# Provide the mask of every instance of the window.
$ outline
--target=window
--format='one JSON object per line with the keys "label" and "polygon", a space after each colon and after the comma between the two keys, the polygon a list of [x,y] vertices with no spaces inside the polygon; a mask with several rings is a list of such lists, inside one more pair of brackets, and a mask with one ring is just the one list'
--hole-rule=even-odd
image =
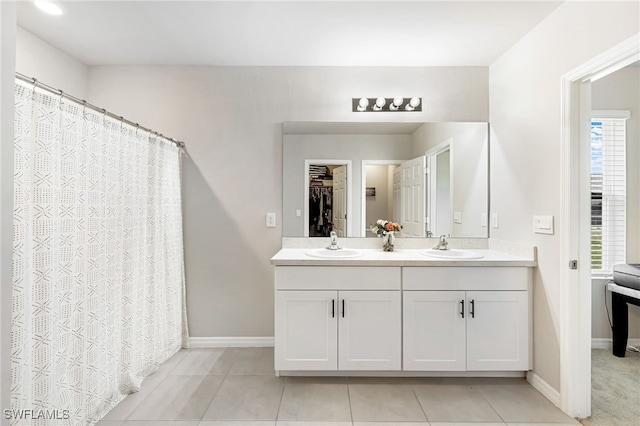
{"label": "window", "polygon": [[593,117],[591,124],[591,264],[593,273],[610,273],[613,266],[618,263],[625,263],[626,241],[626,120],[629,116],[629,112],[619,111],[603,111]]}

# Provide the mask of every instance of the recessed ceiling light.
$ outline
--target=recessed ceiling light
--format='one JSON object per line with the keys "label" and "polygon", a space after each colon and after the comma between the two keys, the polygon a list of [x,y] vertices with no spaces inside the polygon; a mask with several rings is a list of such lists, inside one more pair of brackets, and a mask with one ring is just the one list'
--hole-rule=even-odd
{"label": "recessed ceiling light", "polygon": [[63,8],[58,4],[48,0],[34,0],[34,4],[37,8],[46,13],[52,15],[59,16],[63,14],[64,12]]}

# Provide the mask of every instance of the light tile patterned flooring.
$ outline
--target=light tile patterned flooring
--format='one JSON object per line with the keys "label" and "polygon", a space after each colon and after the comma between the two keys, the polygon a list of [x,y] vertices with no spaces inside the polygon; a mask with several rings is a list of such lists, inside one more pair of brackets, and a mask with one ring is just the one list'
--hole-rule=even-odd
{"label": "light tile patterned flooring", "polygon": [[140,392],[130,395],[103,418],[98,426],[304,426],[382,426],[469,425],[478,426],[509,425],[528,426],[538,424],[561,426],[578,425],[577,421],[565,415],[523,379],[469,378],[350,378],[275,377],[273,367],[273,348],[217,348],[182,350],[161,366],[159,371],[145,379]]}

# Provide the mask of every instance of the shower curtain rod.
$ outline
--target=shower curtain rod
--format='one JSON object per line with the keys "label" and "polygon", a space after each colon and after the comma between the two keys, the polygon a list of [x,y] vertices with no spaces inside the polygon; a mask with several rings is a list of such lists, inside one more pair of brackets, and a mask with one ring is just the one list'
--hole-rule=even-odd
{"label": "shower curtain rod", "polygon": [[16,78],[28,83],[32,84],[45,90],[59,95],[79,104],[83,105],[83,106],[104,114],[138,129],[154,134],[173,143],[180,148],[185,148],[185,143],[169,137],[157,132],[139,125],[139,124],[126,119],[121,116],[116,115],[102,108],[100,108],[81,99],[75,97],[66,93],[61,90],[54,88],[43,83],[34,78],[26,76],[16,71]]}

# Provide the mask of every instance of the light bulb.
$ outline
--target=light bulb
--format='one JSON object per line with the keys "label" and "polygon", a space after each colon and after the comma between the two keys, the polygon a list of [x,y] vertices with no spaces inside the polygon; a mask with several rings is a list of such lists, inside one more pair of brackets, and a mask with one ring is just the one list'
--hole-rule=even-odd
{"label": "light bulb", "polygon": [[364,98],[360,98],[357,109],[359,111],[366,111],[367,107],[368,107],[369,103],[368,99],[363,97]]}
{"label": "light bulb", "polygon": [[376,100],[374,107],[374,110],[379,111],[384,107],[386,103],[386,99],[383,97],[378,97]]}
{"label": "light bulb", "polygon": [[409,102],[406,106],[405,109],[408,111],[413,111],[417,107],[420,105],[420,98],[416,97],[412,97]]}
{"label": "light bulb", "polygon": [[403,98],[398,96],[394,98],[392,104],[390,105],[390,109],[393,110],[398,110],[398,108],[402,105],[403,101]]}

